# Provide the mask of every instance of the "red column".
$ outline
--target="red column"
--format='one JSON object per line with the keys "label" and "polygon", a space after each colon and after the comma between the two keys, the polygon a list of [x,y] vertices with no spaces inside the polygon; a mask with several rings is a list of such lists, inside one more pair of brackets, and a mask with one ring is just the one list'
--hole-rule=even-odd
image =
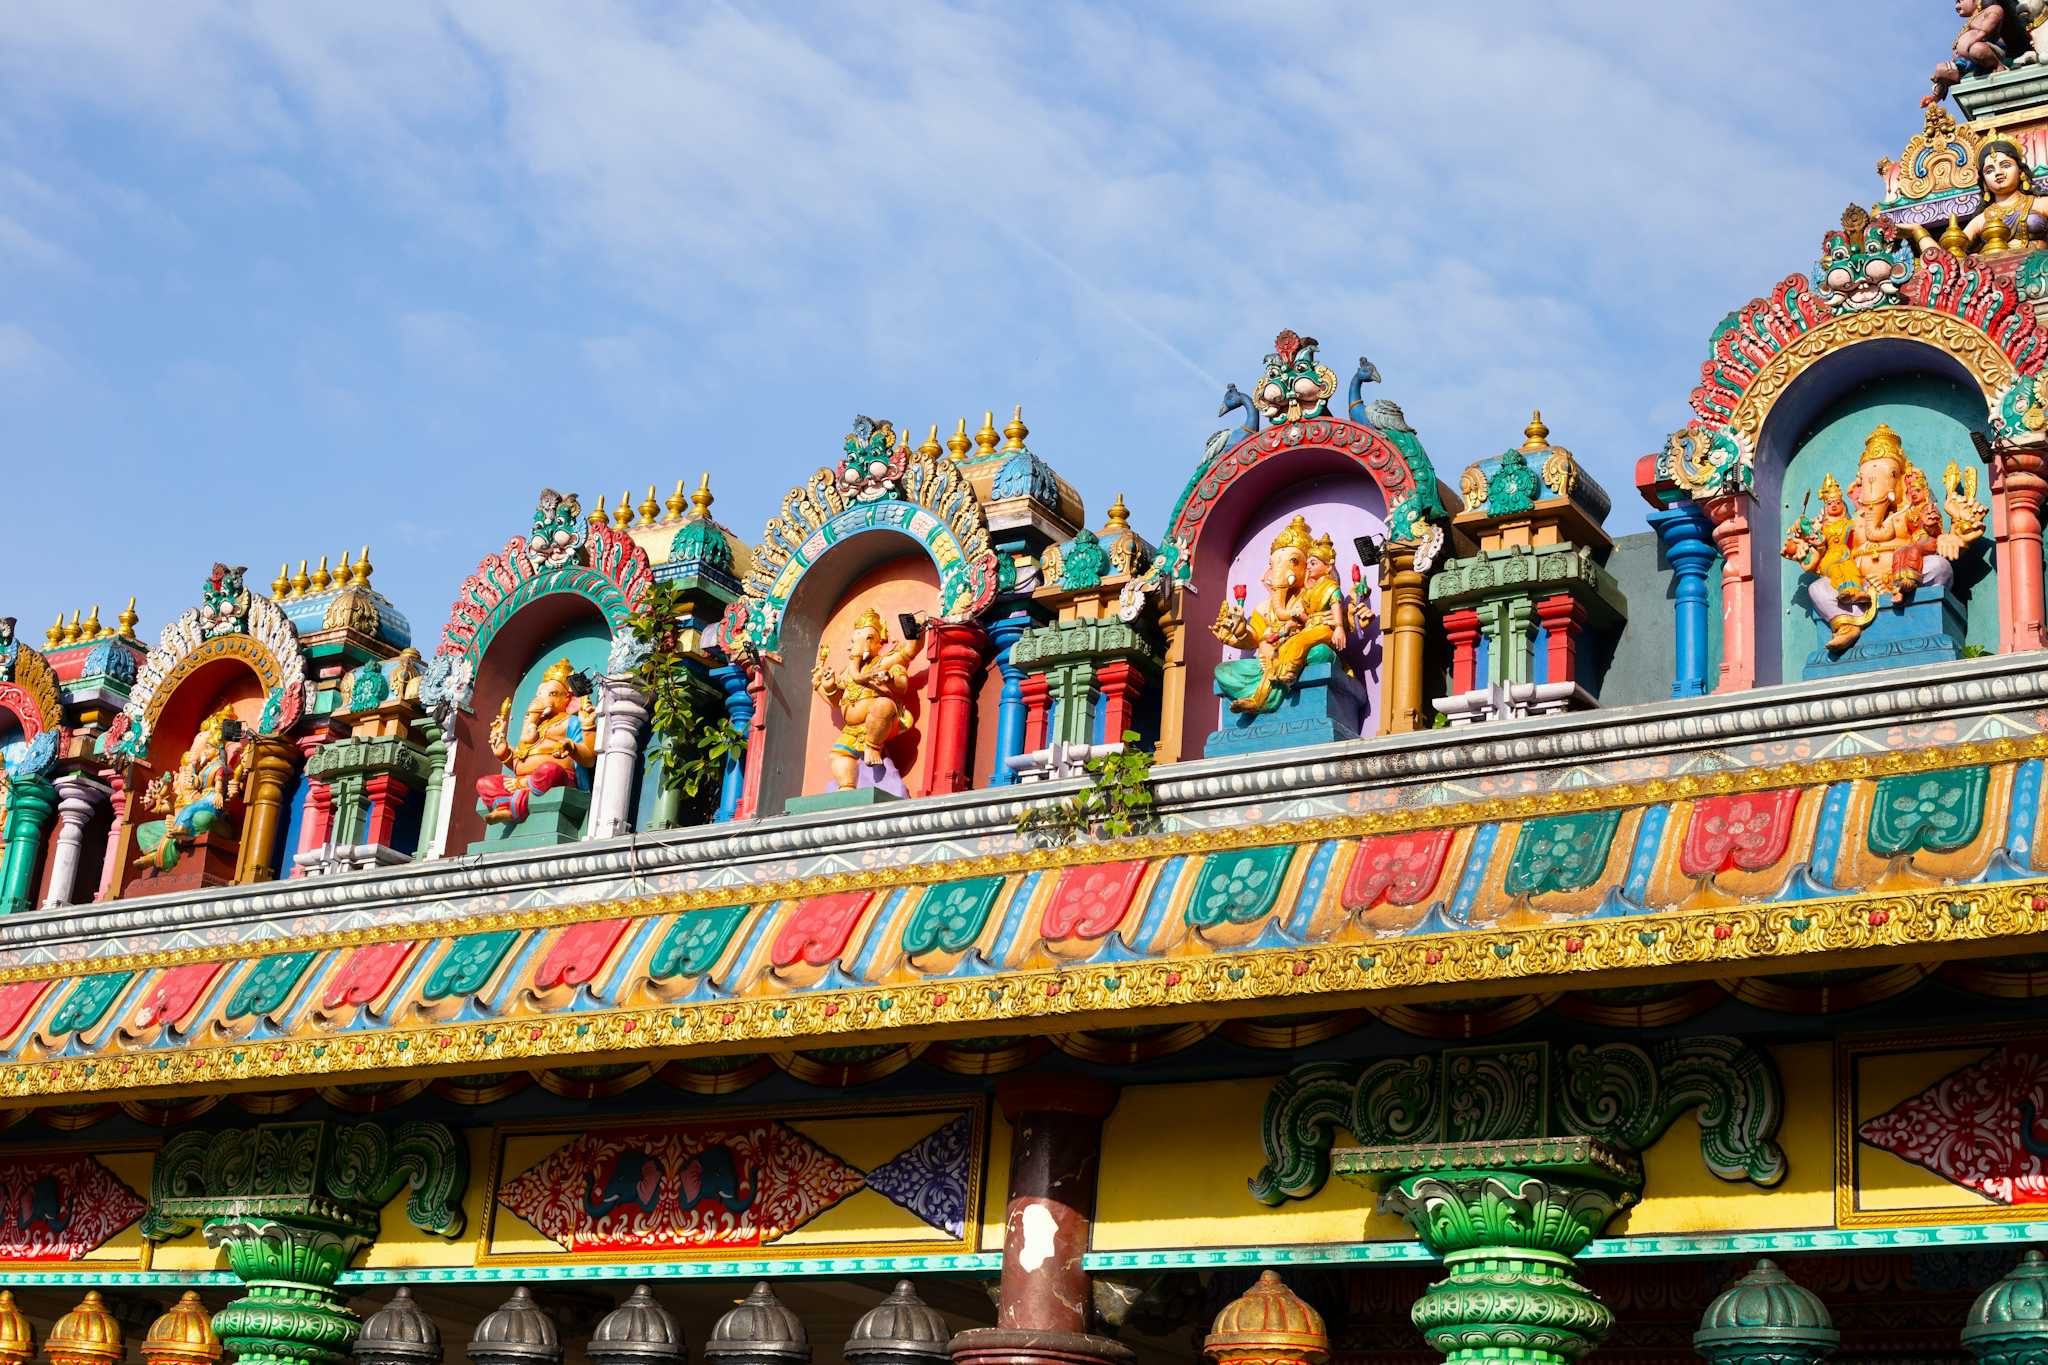
{"label": "red column", "polygon": [[1481,620],[1476,610],[1465,608],[1445,612],[1442,617],[1442,627],[1452,647],[1452,657],[1450,691],[1454,694],[1467,692],[1476,688],[1476,646],[1481,634]]}
{"label": "red column", "polygon": [[1020,686],[1026,709],[1025,729],[1023,745],[1025,752],[1034,752],[1046,747],[1049,716],[1050,680],[1046,674],[1040,673],[1025,677]]}
{"label": "red column", "polygon": [[1095,673],[1104,715],[1103,738],[1105,743],[1113,744],[1121,741],[1125,732],[1135,730],[1135,704],[1143,689],[1146,679],[1144,673],[1134,664],[1127,660],[1114,660],[1097,666]]}
{"label": "red column", "polygon": [[991,658],[991,644],[986,632],[978,625],[971,623],[934,623],[930,626],[931,692],[933,714],[932,747],[926,794],[937,795],[966,790],[971,786],[971,756],[977,694]]}
{"label": "red column", "polygon": [[1577,682],[1577,651],[1587,618],[1586,608],[1572,596],[1562,594],[1539,600],[1535,605],[1539,621],[1547,633],[1548,665],[1547,677],[1550,682]]}
{"label": "red column", "polygon": [[1756,634],[1757,617],[1750,528],[1746,515],[1750,501],[1748,494],[1734,494],[1712,499],[1705,505],[1713,524],[1712,536],[1723,557],[1722,610],[1723,619],[1721,676],[1715,692],[1724,693],[1749,689],[1757,683]]}
{"label": "red column", "polygon": [[[296,852],[303,853],[320,848],[330,835],[333,825],[333,806],[331,789],[327,783],[308,777],[303,798],[305,817],[301,821],[301,832]],[[322,729],[301,737],[296,741],[301,753],[301,770],[335,736],[328,730]],[[308,870],[300,866],[294,857],[285,875],[288,879],[305,876]]]}
{"label": "red column", "polygon": [[391,774],[381,774],[365,778],[364,791],[368,807],[362,842],[387,846],[392,846],[398,812],[409,792],[407,785]]}
{"label": "red column", "polygon": [[116,768],[103,774],[111,788],[110,807],[112,813],[101,868],[99,885],[94,895],[94,900],[109,900],[122,880],[123,846],[128,816],[126,769]]}
{"label": "red column", "polygon": [[2005,446],[1994,451],[1991,479],[2001,613],[2001,653],[2044,647],[2044,612],[2042,510],[2048,487],[2048,456],[2036,436],[2028,446]]}

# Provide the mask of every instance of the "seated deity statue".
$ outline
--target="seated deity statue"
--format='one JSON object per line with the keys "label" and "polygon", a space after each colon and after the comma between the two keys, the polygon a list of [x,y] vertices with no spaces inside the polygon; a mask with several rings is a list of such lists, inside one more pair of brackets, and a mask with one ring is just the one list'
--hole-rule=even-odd
{"label": "seated deity statue", "polygon": [[1955,560],[1967,545],[1982,537],[1987,508],[1975,500],[1977,475],[1950,462],[1944,474],[1944,502],[1935,504],[1926,475],[1906,459],[1899,436],[1882,423],[1866,439],[1856,479],[1845,493],[1832,475],[1822,482],[1820,517],[1802,515],[1789,532],[1781,553],[1814,577],[1807,587],[1809,599],[1831,632],[1826,648],[1838,651],[1853,645],[1884,603],[1904,601],[1921,585],[1944,587],[1953,582]]}
{"label": "seated deity statue", "polygon": [[885,745],[914,729],[913,698],[908,669],[921,648],[922,635],[903,641],[892,641],[879,613],[869,608],[858,617],[846,642],[844,665],[834,670],[829,661],[829,645],[821,642],[812,678],[813,690],[841,713],[841,733],[830,752],[830,768],[837,790],[852,790],[857,784],[860,764],[879,766],[885,762]]}
{"label": "seated deity statue", "polygon": [[1226,644],[1253,652],[1251,657],[1220,663],[1215,676],[1217,692],[1230,698],[1231,709],[1247,715],[1274,711],[1311,661],[1337,662],[1337,652],[1346,646],[1349,626],[1369,619],[1347,602],[1333,573],[1335,553],[1329,536],[1313,534],[1303,517],[1296,515],[1271,543],[1269,565],[1260,583],[1268,590],[1264,602],[1247,616],[1243,609],[1243,589],[1236,589],[1237,603],[1225,601],[1211,632]]}
{"label": "seated deity statue", "polygon": [[596,715],[587,697],[574,686],[576,676],[571,661],[563,657],[547,669],[524,716],[517,745],[509,743],[510,698],[503,703],[488,735],[492,754],[511,771],[479,778],[476,785],[480,811],[489,823],[515,824],[527,818],[532,798],[558,788],[576,786],[595,764]]}
{"label": "seated deity statue", "polygon": [[232,708],[223,706],[205,721],[174,769],[156,776],[143,791],[144,808],[164,817],[137,825],[136,840],[140,853],[133,861],[134,867],[155,872],[169,872],[200,836],[212,833],[233,834],[228,806],[240,796],[250,748],[229,738],[235,718]]}

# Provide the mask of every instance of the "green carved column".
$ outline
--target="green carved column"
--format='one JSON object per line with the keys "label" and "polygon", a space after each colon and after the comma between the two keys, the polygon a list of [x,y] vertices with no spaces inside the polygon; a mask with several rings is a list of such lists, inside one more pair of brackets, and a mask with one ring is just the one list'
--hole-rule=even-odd
{"label": "green carved column", "polygon": [[1091,743],[1096,695],[1093,661],[1082,660],[1059,665],[1047,671],[1056,711],[1053,729],[1048,741],[1082,744]]}
{"label": "green carved column", "polygon": [[2040,1250],[2028,1250],[2013,1271],[1985,1291],[1973,1304],[1961,1333],[1961,1341],[1981,1365],[2035,1365],[2048,1357],[2048,1263]]}
{"label": "green carved column", "polygon": [[1817,1296],[1790,1280],[1774,1262],[1761,1258],[1748,1274],[1716,1298],[1708,1307],[1692,1340],[1698,1353],[1713,1365],[1816,1365],[1840,1345],[1840,1333],[1835,1330],[1825,1306]]}
{"label": "green carved column", "polygon": [[1412,1310],[1412,1321],[1449,1363],[1512,1361],[1541,1365],[1567,1365],[1596,1344],[1612,1323],[1612,1313],[1576,1278],[1574,1259],[1616,1213],[1634,1203],[1642,1190],[1642,1167],[1636,1155],[1592,1138],[1574,1137],[1340,1149],[1331,1158],[1336,1172],[1382,1188],[1380,1209],[1403,1217],[1428,1249],[1443,1259],[1446,1277],[1430,1286]]}
{"label": "green carved column", "polygon": [[11,913],[33,908],[44,836],[56,807],[55,787],[47,777],[16,773],[6,788],[7,807],[4,858],[0,858],[0,913]]}
{"label": "green carved column", "polygon": [[357,1251],[374,1240],[382,1207],[409,1185],[407,1216],[420,1229],[452,1238],[462,1231],[461,1197],[466,1183],[466,1147],[439,1123],[411,1122],[388,1129],[374,1122],[339,1124],[315,1121],[266,1124],[247,1129],[181,1133],[164,1147],[153,1176],[150,1204],[140,1229],[148,1240],[161,1241],[200,1228],[209,1246],[221,1249],[248,1292],[215,1315],[214,1329],[243,1365],[345,1365],[361,1325],[334,1285]]}
{"label": "green carved column", "polygon": [[425,739],[423,747],[428,759],[424,791],[420,832],[414,860],[426,860],[439,855],[437,835],[446,779],[447,751],[447,737],[440,724],[430,715],[416,722],[416,728]]}

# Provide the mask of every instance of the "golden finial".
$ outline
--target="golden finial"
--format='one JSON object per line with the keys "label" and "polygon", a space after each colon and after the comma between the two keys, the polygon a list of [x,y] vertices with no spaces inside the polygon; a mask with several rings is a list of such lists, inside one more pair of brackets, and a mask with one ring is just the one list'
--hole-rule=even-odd
{"label": "golden finial", "polygon": [[0,1290],[0,1365],[25,1365],[34,1356],[35,1346],[31,1324],[16,1305],[11,1291]]}
{"label": "golden finial", "polygon": [[1107,531],[1123,531],[1129,529],[1129,510],[1124,500],[1124,495],[1119,491],[1108,511]]}
{"label": "golden finial", "polygon": [[283,599],[289,596],[291,583],[288,563],[281,563],[279,575],[271,582],[271,596],[275,599]]}
{"label": "golden finial", "polygon": [[292,578],[292,591],[294,596],[305,595],[310,589],[311,581],[307,571],[308,560],[302,558],[299,568]]}
{"label": "golden finial", "polygon": [[678,479],[671,495],[665,500],[666,520],[670,522],[682,520],[687,502],[685,495],[685,480]]}
{"label": "golden finial", "polygon": [[1532,410],[1532,419],[1524,429],[1525,441],[1521,449],[1526,452],[1548,449],[1549,430],[1542,420],[1539,410]]}
{"label": "golden finial", "polygon": [[332,579],[327,556],[323,555],[311,577],[310,584],[313,591],[318,592],[323,592],[330,586]]}
{"label": "golden finial", "polygon": [[1989,212],[1984,215],[1984,225],[1978,241],[1979,250],[1983,253],[1995,253],[2008,249],[2010,232],[2002,214],[1995,212]]}
{"label": "golden finial", "polygon": [[79,611],[74,609],[70,620],[64,627],[62,642],[67,645],[77,642],[80,637],[81,628]]}
{"label": "golden finial", "polygon": [[938,458],[945,450],[937,438],[937,424],[931,424],[926,440],[918,448],[917,453],[920,457],[934,459]]}
{"label": "golden finial", "polygon": [[55,649],[62,643],[63,627],[63,616],[60,610],[57,616],[55,624],[46,631],[46,648]]}
{"label": "golden finial", "polygon": [[603,524],[609,519],[606,509],[606,502],[604,496],[600,495],[597,501],[595,510],[591,513],[590,520],[594,523]]}
{"label": "golden finial", "polygon": [[87,1291],[83,1300],[54,1324],[46,1341],[45,1352],[52,1365],[114,1365],[124,1354],[120,1327],[97,1290]]}
{"label": "golden finial", "polygon": [[368,549],[366,544],[361,548],[357,561],[354,581],[357,586],[369,588],[373,571]]}
{"label": "golden finial", "polygon": [[1021,417],[1021,405],[1017,405],[1014,410],[1013,417],[1003,430],[1004,442],[1002,449],[1007,452],[1024,449],[1024,443],[1028,430]]}
{"label": "golden finial", "polygon": [[993,424],[993,412],[985,411],[983,426],[975,433],[976,460],[989,458],[995,453],[999,438]]}
{"label": "golden finial", "polygon": [[946,447],[954,461],[963,461],[973,443],[967,433],[967,420],[961,416],[955,431],[946,441]]}
{"label": "golden finial", "polygon": [[693,516],[698,519],[710,520],[710,510],[714,501],[707,471],[701,475],[699,487],[691,494],[690,500]]}
{"label": "golden finial", "polygon": [[1959,223],[1955,215],[1951,214],[1946,227],[1938,239],[1939,246],[1950,254],[1959,257],[1967,256],[1969,250],[1969,241],[1967,235]]}
{"label": "golden finial", "polygon": [[99,619],[99,606],[96,602],[91,608],[87,618],[81,630],[81,639],[88,641],[99,639],[103,632]]}
{"label": "golden finial", "polygon": [[135,640],[135,628],[139,621],[139,616],[136,611],[136,597],[132,594],[126,607],[117,617],[118,633],[122,639]]}
{"label": "golden finial", "polygon": [[894,428],[897,438],[896,443],[898,447],[907,451],[910,447],[907,424],[896,424]]}
{"label": "golden finial", "polygon": [[616,528],[623,531],[632,524],[634,515],[629,490],[622,492],[619,502],[613,513],[613,523]]}
{"label": "golden finial", "polygon": [[155,1319],[139,1349],[146,1365],[214,1365],[224,1356],[222,1343],[197,1292],[188,1290],[170,1310]]}
{"label": "golden finial", "polygon": [[656,524],[662,509],[656,497],[656,485],[649,483],[645,497],[637,509],[639,519],[642,524],[650,526]]}
{"label": "golden finial", "polygon": [[346,589],[351,585],[353,578],[353,570],[350,552],[345,549],[340,558],[340,563],[333,579],[333,586],[338,590]]}

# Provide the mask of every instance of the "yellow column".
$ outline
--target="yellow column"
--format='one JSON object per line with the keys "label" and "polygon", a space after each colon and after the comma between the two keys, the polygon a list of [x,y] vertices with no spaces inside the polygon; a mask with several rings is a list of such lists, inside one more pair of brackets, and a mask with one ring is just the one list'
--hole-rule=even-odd
{"label": "yellow column", "polygon": [[1425,707],[1423,681],[1424,635],[1426,627],[1424,576],[1414,567],[1415,548],[1411,545],[1389,545],[1381,566],[1382,608],[1386,625],[1386,658],[1379,729],[1380,734],[1405,733],[1423,728]]}
{"label": "yellow column", "polygon": [[253,751],[246,789],[245,818],[235,880],[239,884],[266,882],[277,878],[276,849],[284,822],[285,794],[293,774],[297,749],[289,740],[275,736],[264,736],[251,740]]}

